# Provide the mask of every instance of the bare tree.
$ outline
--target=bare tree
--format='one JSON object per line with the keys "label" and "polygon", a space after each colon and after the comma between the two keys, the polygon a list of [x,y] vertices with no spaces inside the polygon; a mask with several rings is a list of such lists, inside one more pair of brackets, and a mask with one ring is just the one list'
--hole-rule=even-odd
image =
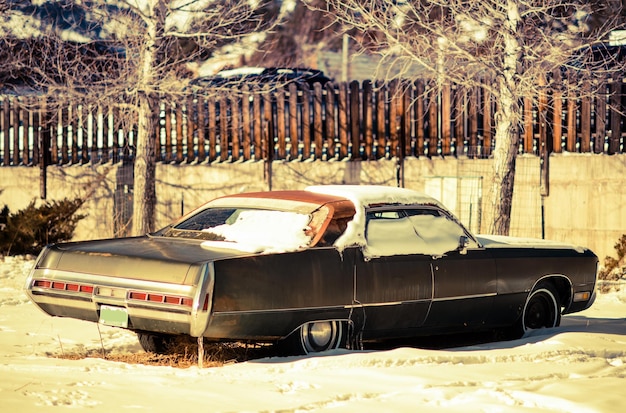
{"label": "bare tree", "polygon": [[0,0],[0,40],[10,47],[7,52],[13,58],[2,72],[12,74],[10,80],[18,79],[48,95],[74,97],[85,104],[109,101],[124,108],[132,122],[137,124],[135,143],[133,220],[132,233],[138,235],[154,230],[155,186],[157,124],[160,110],[159,96],[184,93],[181,75],[189,62],[214,56],[215,51],[226,45],[241,43],[249,36],[269,30],[279,17],[280,2],[276,0],[249,1],[245,0],[123,0],[57,1],[41,2]]}
{"label": "bare tree", "polygon": [[[379,56],[385,70],[380,76],[389,78],[388,73],[399,73],[399,77],[407,77],[411,68],[436,81],[438,87],[455,83],[466,87],[479,86],[485,88],[495,99],[495,149],[493,153],[493,166],[494,178],[492,185],[494,216],[490,231],[496,234],[508,234],[516,164],[523,109],[519,101],[526,96],[535,96],[551,84],[539,81],[550,74],[573,67],[577,76],[596,76],[600,71],[615,70],[620,64],[607,65],[606,60],[612,57],[594,58],[592,46],[606,38],[608,32],[619,27],[620,2],[609,1],[592,3],[580,0],[486,0],[478,1],[456,0],[328,0],[328,9],[347,30],[351,30],[362,51]],[[604,19],[591,19],[597,13],[603,13]]]}

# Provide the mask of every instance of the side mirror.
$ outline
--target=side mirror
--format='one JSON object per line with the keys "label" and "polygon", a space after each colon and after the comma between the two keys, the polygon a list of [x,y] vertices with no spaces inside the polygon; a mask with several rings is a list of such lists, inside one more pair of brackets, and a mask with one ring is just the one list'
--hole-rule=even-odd
{"label": "side mirror", "polygon": [[461,235],[459,238],[459,244],[457,248],[457,252],[458,250],[460,254],[464,254],[463,255],[467,253],[467,246],[468,248],[470,242],[468,237],[465,235]]}

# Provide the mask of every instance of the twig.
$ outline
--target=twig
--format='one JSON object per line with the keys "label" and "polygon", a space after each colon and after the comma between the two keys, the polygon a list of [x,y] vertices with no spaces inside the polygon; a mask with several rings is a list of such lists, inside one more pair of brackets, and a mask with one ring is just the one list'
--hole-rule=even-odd
{"label": "twig", "polygon": [[60,340],[60,335],[57,335],[61,351],[62,358],[63,357],[65,357],[61,339]]}
{"label": "twig", "polygon": [[104,346],[101,332],[99,323],[96,323],[99,335],[101,345],[102,355],[103,358],[106,359],[106,352]]}

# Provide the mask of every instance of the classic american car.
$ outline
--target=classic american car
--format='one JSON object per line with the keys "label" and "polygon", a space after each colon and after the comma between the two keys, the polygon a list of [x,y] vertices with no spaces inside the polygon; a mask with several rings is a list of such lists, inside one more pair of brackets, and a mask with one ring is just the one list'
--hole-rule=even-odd
{"label": "classic american car", "polygon": [[333,185],[308,187],[304,190],[276,191],[237,194],[216,198],[158,232],[137,237],[52,244],[41,252],[27,280],[26,289],[33,302],[51,316],[70,317],[133,330],[138,334],[140,343],[148,351],[162,351],[176,338],[202,337],[206,340],[286,344],[295,353],[312,353],[383,340],[474,331],[501,331],[507,339],[519,338],[529,330],[559,326],[561,315],[587,309],[594,301],[598,259],[590,249],[546,241],[471,234],[443,205],[433,198],[411,190],[393,187]]}

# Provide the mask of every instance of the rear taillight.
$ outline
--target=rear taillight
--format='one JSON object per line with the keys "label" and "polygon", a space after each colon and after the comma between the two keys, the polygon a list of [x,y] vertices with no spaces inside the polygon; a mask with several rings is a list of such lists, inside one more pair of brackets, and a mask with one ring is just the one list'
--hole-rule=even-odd
{"label": "rear taillight", "polygon": [[190,297],[185,297],[146,292],[140,291],[130,291],[128,294],[128,299],[133,300],[156,303],[160,303],[190,307],[192,306],[193,301]]}
{"label": "rear taillight", "polygon": [[33,288],[45,289],[83,293],[92,294],[95,288],[91,285],[82,284],[78,283],[68,283],[64,282],[47,280],[43,279],[37,279],[39,280],[34,280],[32,284]]}

